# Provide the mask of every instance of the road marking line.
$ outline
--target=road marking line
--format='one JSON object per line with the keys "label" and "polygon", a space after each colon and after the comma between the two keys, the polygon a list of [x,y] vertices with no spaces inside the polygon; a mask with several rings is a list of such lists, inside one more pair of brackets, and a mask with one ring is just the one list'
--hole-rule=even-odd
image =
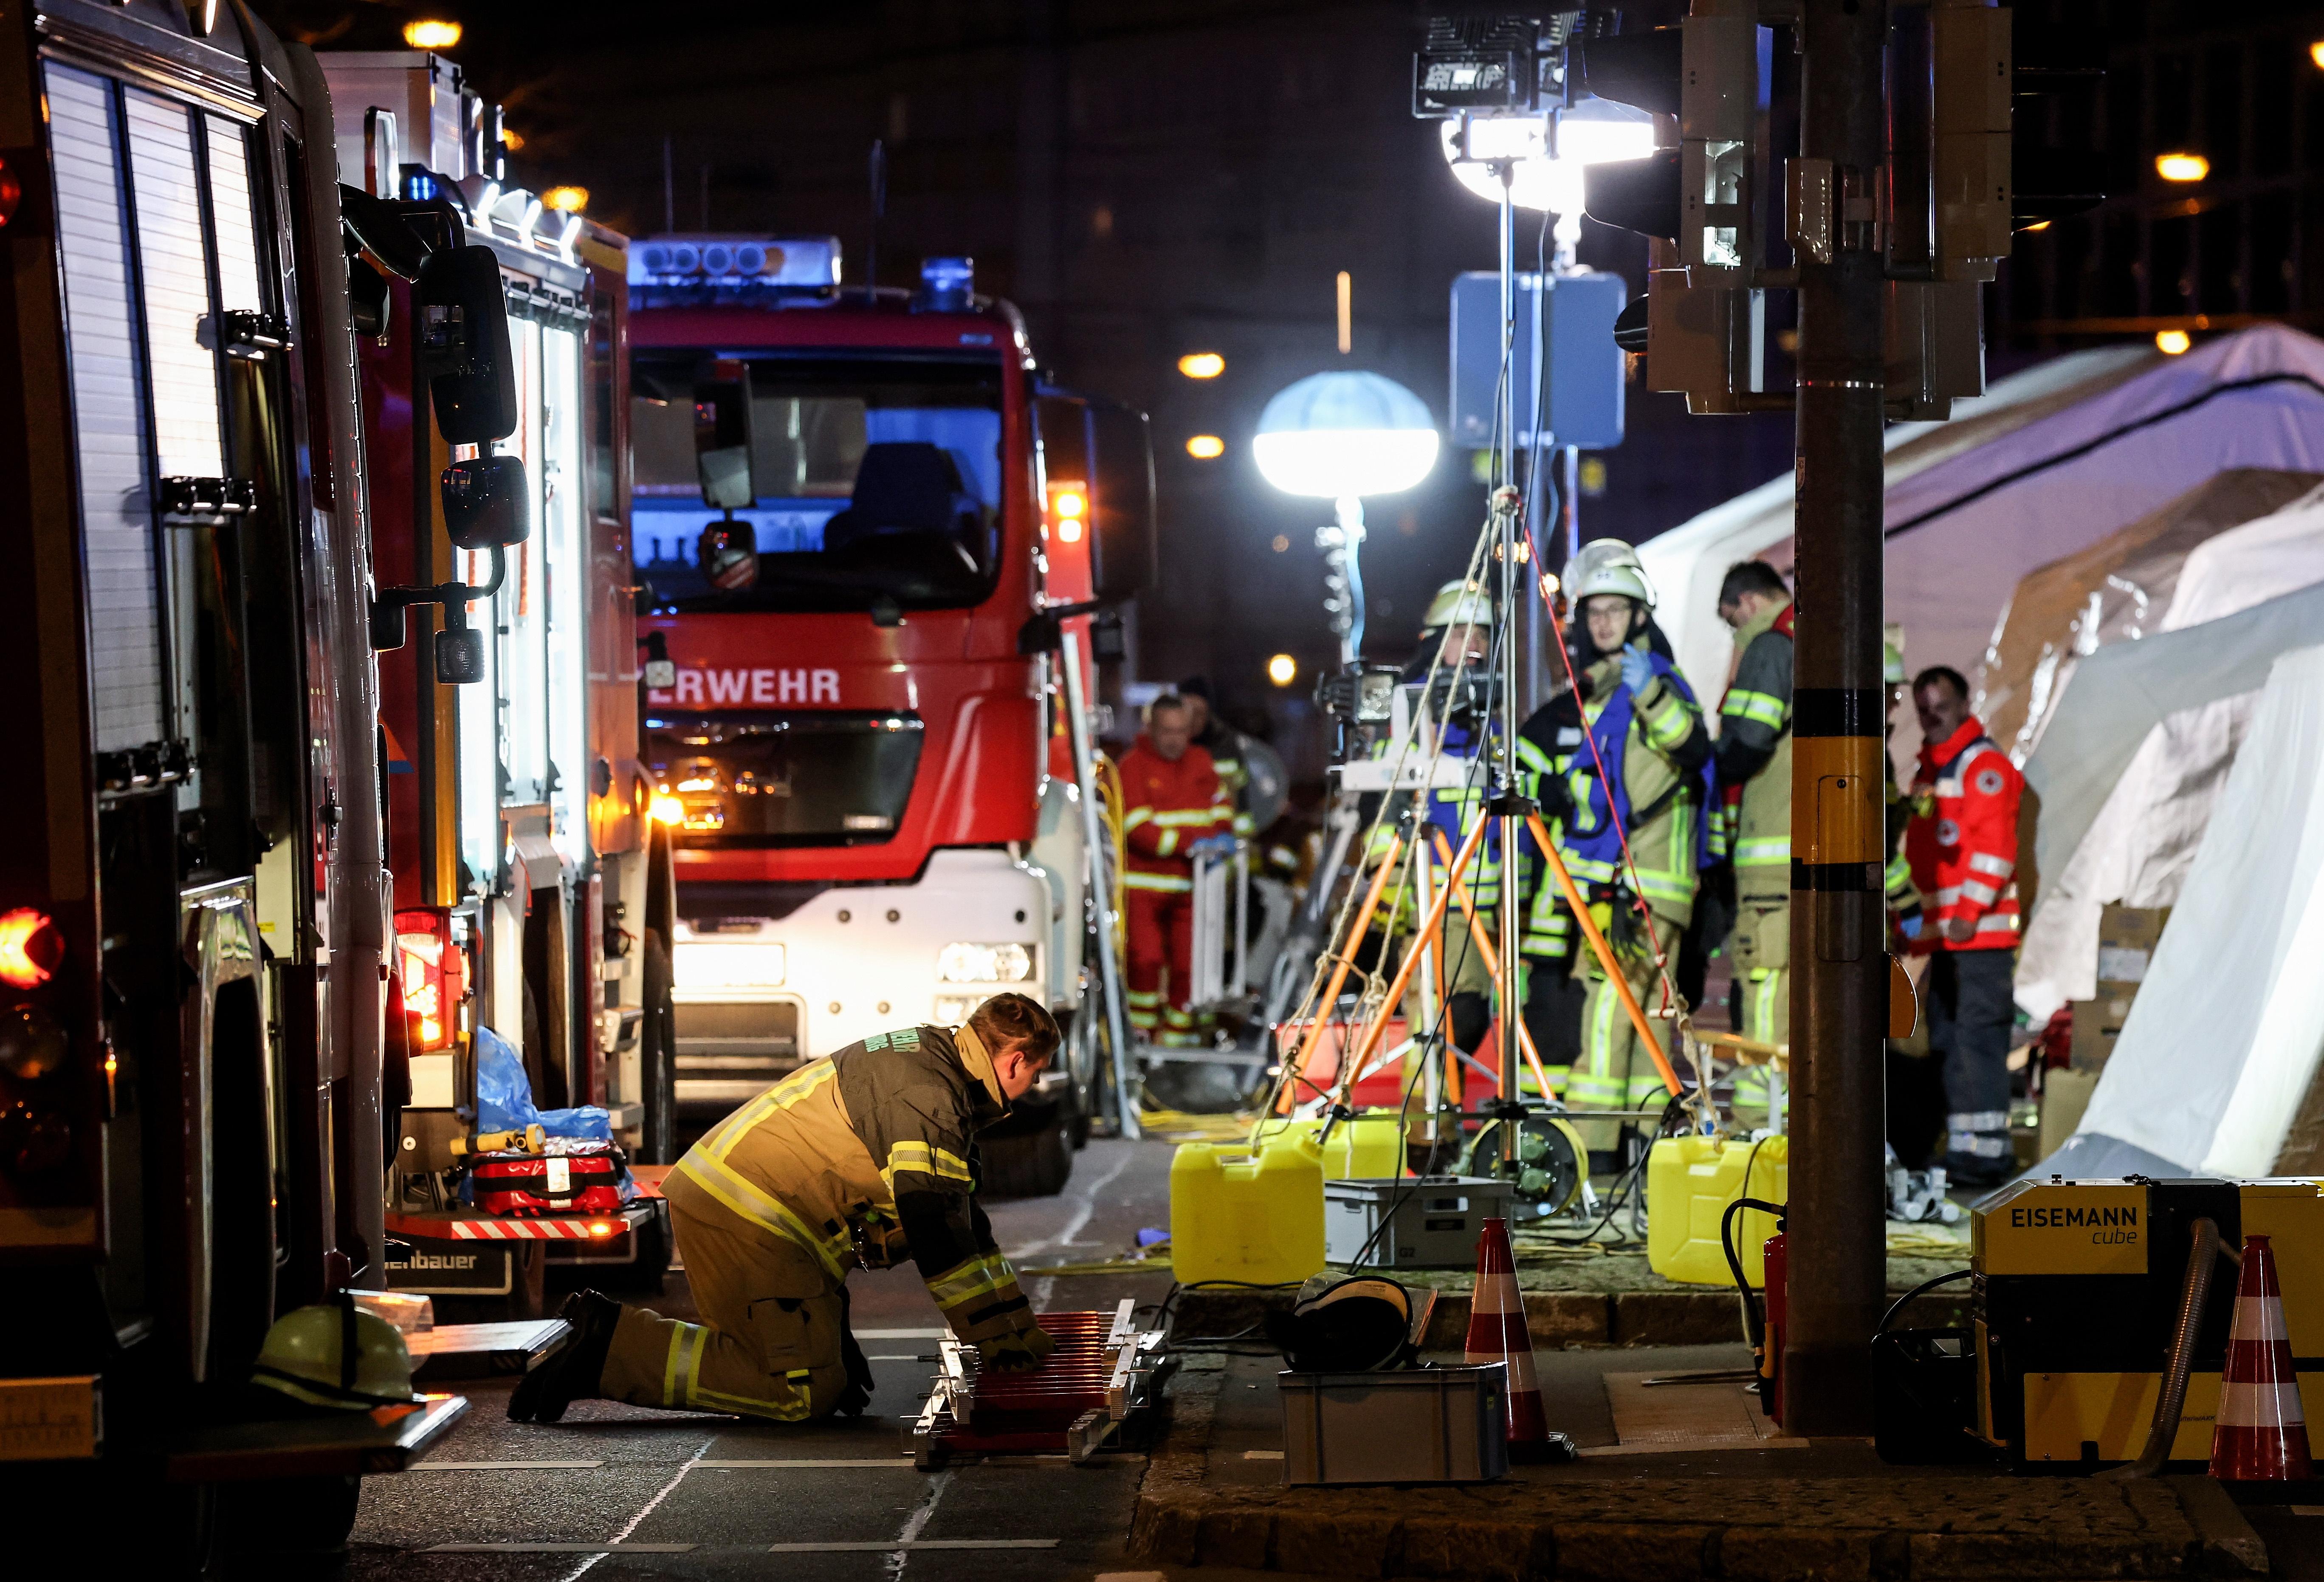
{"label": "road marking line", "polygon": [[626,1542],[586,1543],[472,1542],[438,1544],[419,1553],[549,1554],[588,1555],[592,1563],[608,1554],[678,1554],[694,1551],[698,1546],[692,1543],[630,1543]]}
{"label": "road marking line", "polygon": [[860,1553],[896,1553],[926,1550],[1026,1550],[1056,1549],[1061,1540],[1054,1539],[1034,1540],[904,1540],[862,1542],[788,1542],[772,1544],[764,1552],[774,1554]]}
{"label": "road marking line", "polygon": [[947,1329],[940,1328],[899,1328],[857,1329],[852,1331],[859,1340],[867,1339],[890,1340],[939,1338],[950,1333]]}
{"label": "road marking line", "polygon": [[705,1459],[691,1464],[705,1469],[772,1469],[791,1468],[821,1469],[893,1468],[909,1471],[916,1467],[911,1457],[894,1458],[832,1459],[816,1458],[752,1459]]}
{"label": "road marking line", "polygon": [[[690,1458],[636,1515],[615,1534],[609,1546],[601,1546],[589,1555],[563,1582],[577,1582],[608,1553],[624,1552],[630,1536],[678,1485],[693,1466],[701,1460],[704,1453],[716,1441],[713,1439],[704,1440]],[[689,1552],[694,1546],[688,1545],[676,1552]]]}
{"label": "road marking line", "polygon": [[525,1470],[578,1470],[601,1468],[607,1464],[602,1460],[511,1460],[507,1461],[423,1461],[406,1469],[414,1472]]}

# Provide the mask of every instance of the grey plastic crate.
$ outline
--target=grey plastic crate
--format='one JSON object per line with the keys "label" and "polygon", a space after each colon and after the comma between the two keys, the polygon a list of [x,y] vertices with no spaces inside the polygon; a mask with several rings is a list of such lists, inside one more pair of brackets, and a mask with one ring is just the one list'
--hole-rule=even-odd
{"label": "grey plastic crate", "polygon": [[1379,1373],[1277,1374],[1283,1417],[1284,1482],[1287,1485],[1478,1482],[1497,1479],[1507,1473],[1507,1365],[1496,1363]]}
{"label": "grey plastic crate", "polygon": [[[1474,1268],[1483,1219],[1509,1215],[1510,1184],[1488,1178],[1435,1176],[1414,1179],[1327,1180],[1324,1184],[1326,1260],[1334,1264],[1354,1266],[1362,1254],[1362,1267],[1381,1269]],[[1373,1240],[1373,1231],[1385,1217],[1391,1219],[1390,1226]]]}

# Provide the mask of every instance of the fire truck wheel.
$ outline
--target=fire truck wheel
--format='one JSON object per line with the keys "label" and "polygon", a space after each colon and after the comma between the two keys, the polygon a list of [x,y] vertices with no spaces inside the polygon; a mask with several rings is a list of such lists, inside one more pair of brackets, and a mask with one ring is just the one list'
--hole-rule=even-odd
{"label": "fire truck wheel", "polygon": [[670,955],[659,930],[647,930],[642,948],[643,1014],[640,1031],[643,1119],[640,1150],[641,1162],[665,1164],[676,1161],[676,1074],[675,1024]]}
{"label": "fire truck wheel", "polygon": [[1021,1130],[1007,1129],[998,1135],[989,1133],[979,1141],[983,1170],[979,1190],[991,1198],[1051,1197],[1062,1191],[1072,1172],[1073,1151],[1062,1106],[1054,1106],[1045,1121]]}

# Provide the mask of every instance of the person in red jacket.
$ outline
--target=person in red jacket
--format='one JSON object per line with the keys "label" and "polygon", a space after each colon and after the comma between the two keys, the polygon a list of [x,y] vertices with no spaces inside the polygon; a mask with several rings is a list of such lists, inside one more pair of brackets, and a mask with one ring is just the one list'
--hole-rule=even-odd
{"label": "person in red jacket", "polygon": [[2013,979],[2019,926],[2015,871],[2022,775],[1970,711],[1968,682],[1958,671],[1941,666],[1922,671],[1914,682],[1914,698],[1923,737],[1904,849],[1924,908],[1917,948],[1932,953],[1927,1008],[1931,1051],[1941,1058],[1948,1115],[1945,1165],[1950,1179],[1967,1186],[1997,1185],[2010,1172],[2008,1049],[2015,1013]]}
{"label": "person in red jacket", "polygon": [[1191,1005],[1193,900],[1192,856],[1197,844],[1231,836],[1233,805],[1207,751],[1192,744],[1192,715],[1183,698],[1166,694],[1148,706],[1147,728],[1120,763],[1124,801],[1130,1021],[1148,1039],[1166,1046],[1188,1047],[1200,1042]]}

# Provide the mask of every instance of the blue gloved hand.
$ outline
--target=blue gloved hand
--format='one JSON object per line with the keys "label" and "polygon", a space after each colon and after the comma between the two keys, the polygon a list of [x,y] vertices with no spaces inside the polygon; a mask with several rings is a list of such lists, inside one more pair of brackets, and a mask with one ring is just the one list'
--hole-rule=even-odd
{"label": "blue gloved hand", "polygon": [[1923,930],[1923,914],[1916,911],[1901,916],[1898,921],[1899,931],[1908,939],[1918,940]]}
{"label": "blue gloved hand", "polygon": [[1231,834],[1218,834],[1198,840],[1188,848],[1189,855],[1231,856],[1237,846],[1237,837]]}
{"label": "blue gloved hand", "polygon": [[1626,645],[1621,652],[1620,667],[1622,680],[1635,696],[1641,694],[1652,680],[1655,673],[1649,652],[1641,646]]}

